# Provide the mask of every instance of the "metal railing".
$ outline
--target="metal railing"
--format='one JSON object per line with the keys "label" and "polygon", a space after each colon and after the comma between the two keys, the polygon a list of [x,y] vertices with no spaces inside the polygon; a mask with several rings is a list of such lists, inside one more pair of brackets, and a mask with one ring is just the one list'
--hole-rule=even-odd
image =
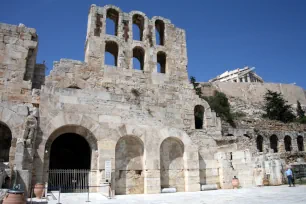
{"label": "metal railing", "polygon": [[90,175],[91,171],[86,169],[52,169],[48,171],[48,190],[54,190],[58,191],[60,186],[62,192],[73,193],[71,192],[78,193],[87,192],[87,186],[89,186],[90,180]]}

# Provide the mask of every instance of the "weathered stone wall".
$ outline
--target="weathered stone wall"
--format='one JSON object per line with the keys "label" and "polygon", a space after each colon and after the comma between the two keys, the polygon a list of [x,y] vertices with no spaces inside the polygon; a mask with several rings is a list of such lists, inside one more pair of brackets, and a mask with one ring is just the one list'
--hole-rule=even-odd
{"label": "weathered stone wall", "polygon": [[[16,165],[24,186],[28,188],[31,184],[48,181],[48,174],[52,144],[60,136],[67,133],[80,135],[86,140],[91,150],[90,171],[90,185],[97,186],[105,183],[105,161],[110,160],[112,164],[111,183],[117,194],[150,193],[160,193],[161,188],[174,187],[179,191],[200,191],[200,184],[217,184],[223,188],[231,188],[231,179],[236,175],[240,180],[242,187],[253,186],[256,179],[260,181],[266,173],[270,173],[270,184],[277,185],[282,182],[282,171],[286,162],[293,160],[305,153],[305,140],[298,144],[301,138],[305,138],[305,126],[293,124],[286,125],[270,121],[263,121],[260,117],[261,98],[267,87],[281,92],[290,103],[295,103],[297,99],[304,105],[306,101],[304,91],[294,85],[276,85],[248,84],[238,83],[239,87],[225,84],[214,84],[202,87],[205,95],[212,95],[216,89],[226,93],[229,97],[234,110],[246,112],[250,117],[237,121],[237,128],[232,128],[223,124],[206,102],[198,97],[188,80],[186,67],[187,61],[185,31],[176,27],[167,19],[160,17],[149,18],[141,12],[135,11],[125,13],[113,6],[98,7],[92,4],[89,14],[85,50],[85,62],[65,59],[55,62],[53,69],[48,77],[44,78],[45,64],[35,64],[37,49],[37,36],[35,30],[22,26],[0,25],[0,92],[1,96],[0,111],[0,121],[12,131],[12,141],[9,156],[11,166]],[[133,69],[132,59],[135,48],[141,50],[143,61],[142,70]],[[198,105],[204,109],[202,129],[195,129],[195,109]],[[132,22],[142,23],[142,40],[133,40]],[[117,30],[115,35],[106,34],[106,20],[107,16],[115,21]],[[116,59],[116,66],[105,65],[105,51],[112,52]],[[161,30],[164,26],[162,44],[158,45],[155,34],[155,29]],[[270,140],[270,135],[276,135],[278,152],[274,153]],[[157,63],[161,62],[160,53],[165,57],[163,71],[158,72]],[[285,138],[290,137],[292,150],[286,152]],[[262,151],[258,150],[258,135],[263,136]],[[25,138],[35,132],[34,145]],[[31,129],[28,123],[32,121],[37,125]]]}

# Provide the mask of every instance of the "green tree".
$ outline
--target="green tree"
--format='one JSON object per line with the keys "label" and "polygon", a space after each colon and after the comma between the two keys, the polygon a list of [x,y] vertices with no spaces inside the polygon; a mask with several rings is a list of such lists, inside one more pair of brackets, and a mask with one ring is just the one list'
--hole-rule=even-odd
{"label": "green tree", "polygon": [[204,96],[203,95],[201,89],[201,87],[198,87],[199,83],[196,83],[196,78],[192,76],[190,78],[190,82],[192,83],[197,95],[201,98],[207,101],[211,109],[216,112],[217,116],[222,117],[220,118],[228,122],[231,126],[235,127],[235,125],[231,111],[230,104],[227,97],[224,93],[216,91],[215,92],[213,96],[208,96],[210,97]]}
{"label": "green tree", "polygon": [[296,108],[297,114],[297,118],[298,116],[297,120],[299,123],[306,124],[306,120],[305,111],[303,110],[299,101],[297,101],[297,110]]}
{"label": "green tree", "polygon": [[297,101],[297,115],[300,120],[302,118],[305,117],[305,111],[303,110],[299,101]]}
{"label": "green tree", "polygon": [[265,101],[265,105],[264,108],[266,112],[267,113],[263,115],[263,117],[268,118],[272,120],[276,120],[284,122],[284,123],[293,122],[295,119],[296,118],[292,111],[291,107],[283,97],[281,93],[276,92],[269,90],[268,89],[264,97]]}

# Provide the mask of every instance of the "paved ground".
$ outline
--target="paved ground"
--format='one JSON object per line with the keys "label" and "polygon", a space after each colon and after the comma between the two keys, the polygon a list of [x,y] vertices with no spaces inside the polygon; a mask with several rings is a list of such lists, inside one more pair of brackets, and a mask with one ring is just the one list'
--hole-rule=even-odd
{"label": "paved ground", "polygon": [[[115,204],[119,203],[130,204],[141,204],[139,203],[148,204],[235,204],[262,204],[260,203],[269,204],[306,204],[306,185],[288,188],[288,186],[264,187],[247,188],[234,190],[220,190],[199,192],[185,193],[162,194],[146,195],[127,195],[117,196],[113,199],[110,200],[100,194],[96,193],[90,194],[90,204]],[[61,194],[61,204],[77,204],[86,203],[87,198],[87,194]],[[48,204],[57,204],[57,200],[48,201]]]}

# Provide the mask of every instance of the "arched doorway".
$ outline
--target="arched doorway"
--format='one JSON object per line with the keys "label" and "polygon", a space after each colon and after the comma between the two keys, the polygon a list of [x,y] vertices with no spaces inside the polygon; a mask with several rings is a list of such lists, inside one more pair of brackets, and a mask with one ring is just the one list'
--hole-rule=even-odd
{"label": "arched doorway", "polygon": [[170,137],[170,138],[165,139],[162,143],[160,149],[160,176],[161,188],[169,188],[173,187],[176,188],[177,192],[185,192],[184,163],[183,157],[184,151],[184,145],[179,139]]}
{"label": "arched doorway", "polygon": [[91,153],[90,147],[87,141],[81,136],[77,134],[73,133],[67,133],[62,135],[61,135],[52,143],[50,157],[50,164],[49,169],[90,169]]}
{"label": "arched doorway", "polygon": [[0,162],[9,162],[10,158],[9,157],[10,149],[11,147],[12,135],[11,131],[8,126],[3,123],[0,122]]}
{"label": "arched doorway", "polygon": [[291,137],[289,136],[285,136],[284,140],[285,150],[286,152],[290,152],[292,149],[292,144]]}
{"label": "arched doorway", "polygon": [[298,150],[300,151],[304,151],[304,146],[303,137],[302,136],[298,136],[297,139]]}
{"label": "arched doorway", "polygon": [[258,135],[256,139],[257,149],[259,152],[263,152],[263,137],[260,135]]}
{"label": "arched doorway", "polygon": [[144,145],[140,139],[132,136],[123,137],[117,142],[115,152],[115,167],[116,171],[115,174],[116,184],[115,191],[117,195],[128,194],[144,194],[144,180],[143,163]]}
{"label": "arched doorway", "polygon": [[[89,178],[95,178],[97,173],[97,159],[98,161],[97,152],[97,141],[94,135],[87,129],[81,126],[71,125],[66,125],[54,130],[46,142],[45,147],[44,168],[46,173],[43,180],[48,182],[49,190],[59,190],[60,186],[62,192],[88,192],[88,186],[97,186],[97,182]],[[89,189],[93,191],[93,188]]]}
{"label": "arched doorway", "polygon": [[270,148],[274,150],[274,153],[277,153],[278,151],[278,139],[276,135],[272,135],[270,138]]}

